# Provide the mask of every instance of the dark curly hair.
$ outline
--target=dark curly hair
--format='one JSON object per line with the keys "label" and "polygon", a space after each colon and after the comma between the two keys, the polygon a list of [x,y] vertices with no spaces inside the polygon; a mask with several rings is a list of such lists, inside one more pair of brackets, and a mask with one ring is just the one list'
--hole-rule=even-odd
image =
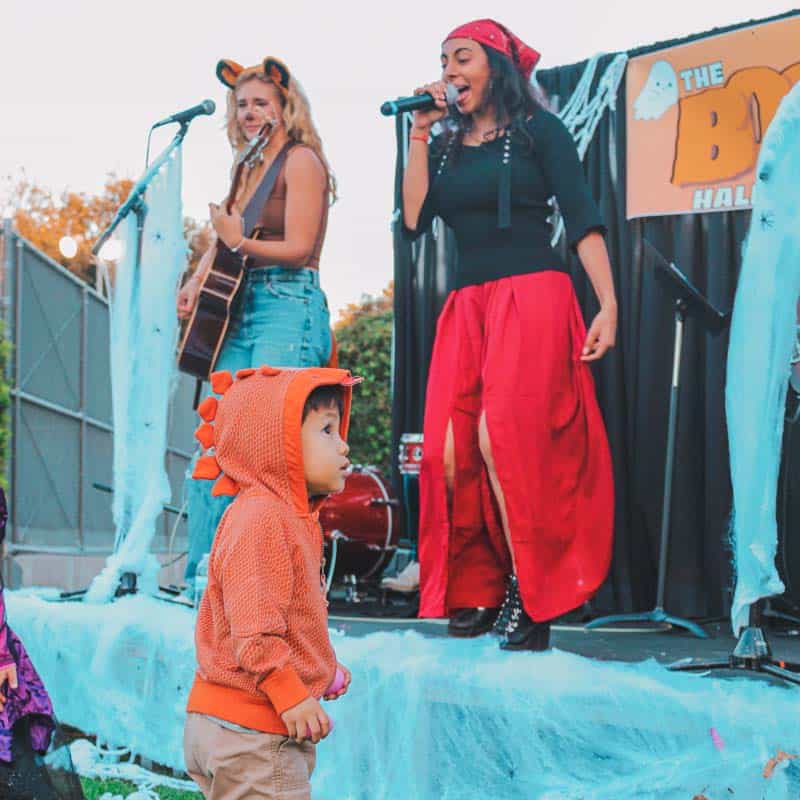
{"label": "dark curly hair", "polygon": [[[522,144],[528,152],[532,152],[535,142],[526,122],[538,108],[546,108],[546,98],[542,92],[534,87],[524,79],[511,58],[490,47],[484,47],[488,60],[490,72],[489,94],[487,101],[494,109],[498,128],[486,134],[487,139],[506,129],[510,130],[512,140]],[[472,121],[470,116],[461,114],[457,108],[451,106],[448,116],[443,120],[445,132],[438,142],[440,151],[450,150],[454,159],[460,154],[465,134],[469,132]]]}

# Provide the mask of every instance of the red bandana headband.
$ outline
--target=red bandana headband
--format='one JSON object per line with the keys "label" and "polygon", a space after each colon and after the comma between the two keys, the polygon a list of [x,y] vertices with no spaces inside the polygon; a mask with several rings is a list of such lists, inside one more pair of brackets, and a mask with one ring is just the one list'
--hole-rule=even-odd
{"label": "red bandana headband", "polygon": [[533,70],[540,58],[540,54],[517,37],[501,24],[491,19],[482,19],[467,23],[456,28],[445,38],[445,42],[455,38],[467,38],[493,49],[510,58],[522,76],[529,82]]}

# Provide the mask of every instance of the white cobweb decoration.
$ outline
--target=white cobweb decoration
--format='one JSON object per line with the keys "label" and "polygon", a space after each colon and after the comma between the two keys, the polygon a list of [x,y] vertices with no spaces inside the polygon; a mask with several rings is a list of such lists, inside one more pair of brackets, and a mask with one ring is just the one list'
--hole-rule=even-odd
{"label": "white cobweb decoration", "polygon": [[[599,79],[596,90],[592,94],[592,89],[601,55],[594,56],[589,60],[578,84],[564,107],[556,113],[572,135],[575,142],[580,160],[583,161],[593,138],[598,125],[606,110],[615,111],[619,86],[624,76],[628,60],[627,53],[619,53],[613,59]],[[564,233],[564,224],[563,219],[559,213],[553,221],[553,232],[550,244],[555,247]],[[538,86],[533,75],[534,85]],[[552,197],[550,203],[555,206]]]}

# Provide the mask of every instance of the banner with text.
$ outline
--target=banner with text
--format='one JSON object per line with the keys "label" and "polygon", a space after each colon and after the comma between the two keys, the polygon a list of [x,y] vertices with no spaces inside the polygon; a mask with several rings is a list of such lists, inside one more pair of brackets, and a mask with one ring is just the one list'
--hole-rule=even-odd
{"label": "banner with text", "polygon": [[750,209],[755,167],[763,137],[782,99],[800,79],[800,14],[783,19],[751,26],[630,59],[627,74],[627,218]]}

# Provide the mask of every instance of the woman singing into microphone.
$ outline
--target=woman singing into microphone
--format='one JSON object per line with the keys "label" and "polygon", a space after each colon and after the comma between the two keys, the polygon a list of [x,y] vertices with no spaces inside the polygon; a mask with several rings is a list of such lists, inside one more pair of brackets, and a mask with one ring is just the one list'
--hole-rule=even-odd
{"label": "woman singing into microphone", "polygon": [[[438,214],[454,231],[457,244],[457,269],[452,289],[439,318],[426,395],[420,514],[421,616],[450,616],[449,634],[470,637],[494,629],[504,650],[543,650],[549,646],[550,621],[588,600],[604,580],[609,565],[613,520],[613,483],[610,456],[589,365],[616,343],[617,307],[602,221],[586,184],[573,140],[559,119],[536,102],[528,80],[540,55],[495,20],[478,20],[456,28],[441,45],[442,80],[416,90],[434,95],[436,109],[415,113],[403,186],[404,223],[410,237],[421,234]],[[586,332],[568,270],[549,243],[552,195],[564,219],[568,241],[591,280],[601,308]],[[446,120],[445,85],[458,89],[455,108]],[[431,126],[440,120],[445,131],[431,142]]]}
{"label": "woman singing into microphone", "polygon": [[[288,367],[324,366],[331,359],[332,345],[328,305],[319,283],[320,256],[325,236],[330,202],[335,196],[335,183],[312,118],[308,101],[298,81],[281,61],[271,57],[248,69],[228,60],[218,62],[216,75],[229,90],[227,101],[227,135],[236,160],[267,121],[273,126],[261,161],[243,179],[232,214],[225,213],[225,204],[210,204],[211,219],[218,239],[247,258],[245,277],[215,369],[235,371],[265,364]],[[219,519],[232,498],[211,496],[208,481],[189,479],[187,488],[188,500],[189,552],[185,575],[188,595],[192,594],[197,564],[210,549]],[[258,219],[257,233],[246,237],[241,214],[276,158],[285,159]],[[194,275],[184,284],[177,297],[178,318],[189,319],[196,303],[203,278],[215,259],[216,245],[204,255]]]}

